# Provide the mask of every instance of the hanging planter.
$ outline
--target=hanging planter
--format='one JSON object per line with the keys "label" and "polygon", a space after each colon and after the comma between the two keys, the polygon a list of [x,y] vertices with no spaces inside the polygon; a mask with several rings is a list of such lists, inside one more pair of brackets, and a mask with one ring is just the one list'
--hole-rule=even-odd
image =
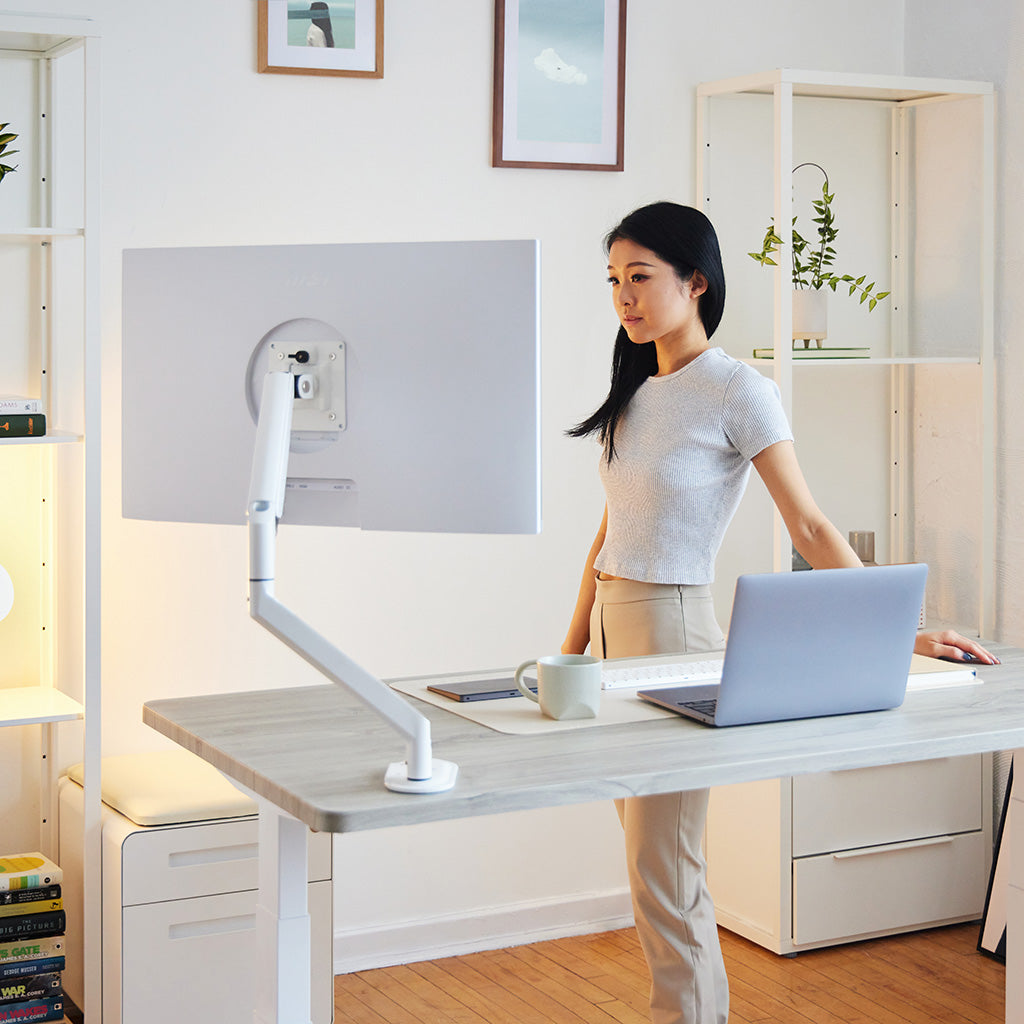
{"label": "hanging planter", "polygon": [[827,338],[827,304],[828,292],[824,290],[794,288],[792,294],[792,338],[795,348],[801,340],[804,348],[809,348],[811,340],[815,342],[817,348],[821,348],[821,342]]}
{"label": "hanging planter", "polygon": [[[821,197],[813,202],[815,232],[809,240],[797,231],[797,217],[793,216],[791,244],[793,299],[793,343],[803,341],[806,349],[813,340],[819,349],[827,334],[827,295],[829,290],[835,292],[840,284],[848,287],[849,296],[859,293],[859,302],[868,304],[869,310],[873,310],[877,303],[889,295],[888,291],[874,292],[875,282],[866,283],[866,274],[856,278],[848,274],[839,275],[832,269],[837,255],[833,244],[838,234],[831,206],[835,194],[829,191],[828,174],[820,165],[808,162],[797,165],[793,173],[804,167],[816,167],[824,176]],[[777,266],[772,254],[778,253],[783,241],[776,231],[773,219],[765,234],[761,250],[747,254],[762,266]]]}

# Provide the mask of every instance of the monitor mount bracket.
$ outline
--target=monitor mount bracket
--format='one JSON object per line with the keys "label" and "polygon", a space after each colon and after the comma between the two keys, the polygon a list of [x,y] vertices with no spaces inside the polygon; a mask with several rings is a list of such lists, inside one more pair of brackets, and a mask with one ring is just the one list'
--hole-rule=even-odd
{"label": "monitor mount bracket", "polygon": [[[264,378],[248,500],[250,616],[329,679],[349,691],[404,737],[407,743],[407,761],[389,764],[384,781],[387,788],[400,793],[437,793],[454,787],[458,769],[454,763],[432,758],[430,721],[395,691],[335,647],[274,597],[277,526],[284,509],[287,468],[294,413],[314,412],[321,419],[332,414],[331,406],[315,410],[302,408],[325,391],[339,392],[311,366],[312,359],[300,360],[294,355],[271,353],[272,370]],[[340,395],[344,396],[344,362],[342,358]],[[338,362],[327,355],[323,361],[331,368]]]}

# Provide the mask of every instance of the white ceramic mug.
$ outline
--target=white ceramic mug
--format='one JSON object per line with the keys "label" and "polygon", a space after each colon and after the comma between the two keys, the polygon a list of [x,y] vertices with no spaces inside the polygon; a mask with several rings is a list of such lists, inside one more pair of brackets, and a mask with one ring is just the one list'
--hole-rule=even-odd
{"label": "white ceramic mug", "polygon": [[[522,693],[539,705],[544,715],[557,720],[595,718],[598,712],[601,692],[601,660],[587,655],[552,655],[526,661],[515,670],[515,682]],[[533,665],[537,667],[538,691],[535,695],[522,678],[524,671]]]}

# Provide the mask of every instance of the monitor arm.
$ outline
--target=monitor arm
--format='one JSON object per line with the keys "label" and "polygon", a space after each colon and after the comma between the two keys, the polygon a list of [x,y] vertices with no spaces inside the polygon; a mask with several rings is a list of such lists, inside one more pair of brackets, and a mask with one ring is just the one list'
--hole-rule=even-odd
{"label": "monitor arm", "polygon": [[450,789],[455,783],[457,765],[432,758],[430,721],[399,694],[331,644],[274,597],[277,524],[283,514],[296,379],[291,372],[272,371],[264,378],[248,501],[250,580],[250,616],[333,682],[346,688],[407,739],[407,761],[390,764],[385,775],[386,788],[405,793],[432,793]]}

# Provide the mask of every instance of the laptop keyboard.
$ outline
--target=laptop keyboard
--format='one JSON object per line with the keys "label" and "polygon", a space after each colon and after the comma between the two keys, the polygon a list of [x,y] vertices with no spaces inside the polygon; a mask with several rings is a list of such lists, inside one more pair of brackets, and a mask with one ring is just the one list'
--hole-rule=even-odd
{"label": "laptop keyboard", "polygon": [[721,656],[716,659],[700,660],[677,663],[644,664],[624,667],[602,669],[602,688],[607,689],[640,688],[650,689],[704,682],[717,682],[721,676],[723,662]]}
{"label": "laptop keyboard", "polygon": [[682,700],[677,702],[679,706],[689,709],[710,717],[714,717],[716,710],[717,700],[713,699],[705,699],[703,700],[686,701]]}

